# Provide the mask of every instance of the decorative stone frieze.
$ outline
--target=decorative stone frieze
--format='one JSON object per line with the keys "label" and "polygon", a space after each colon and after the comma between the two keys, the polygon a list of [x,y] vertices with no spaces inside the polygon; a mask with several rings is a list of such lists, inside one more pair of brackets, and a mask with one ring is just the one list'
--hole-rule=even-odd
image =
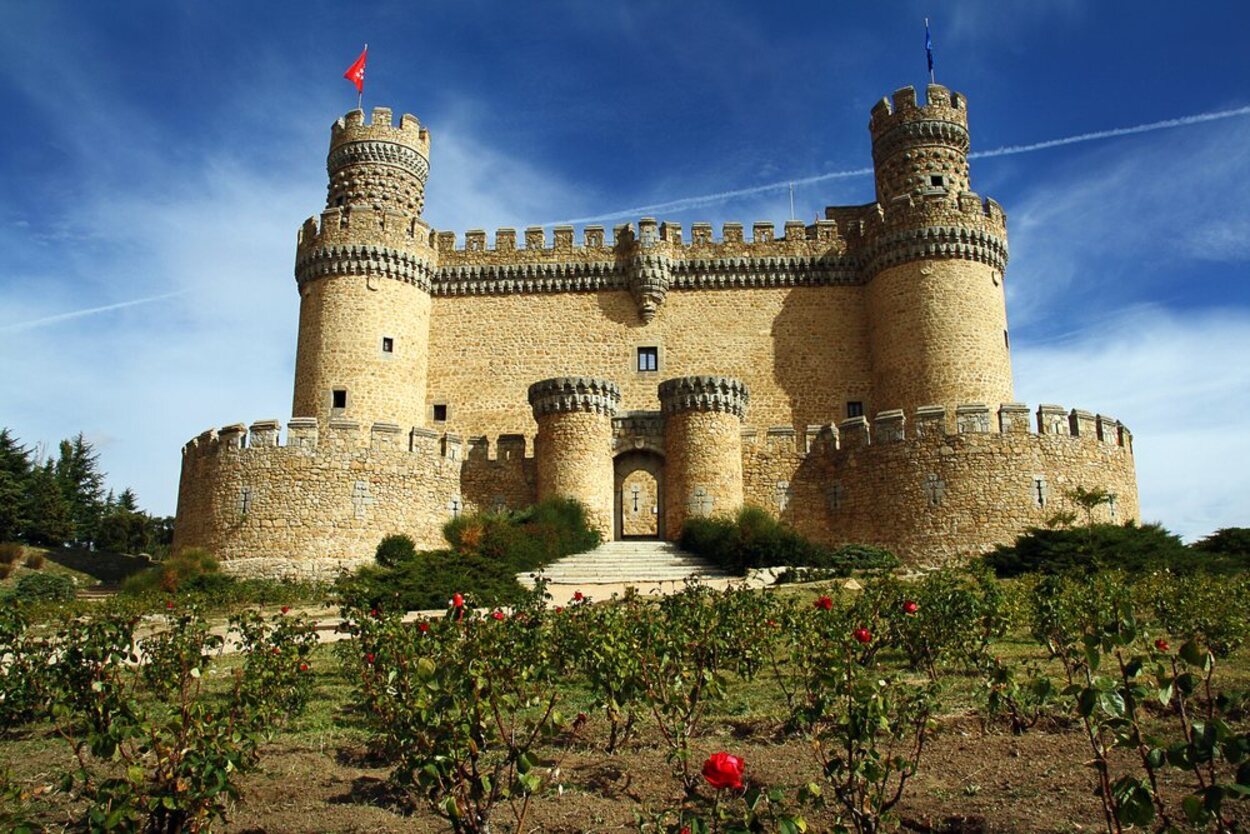
{"label": "decorative stone frieze", "polygon": [[534,383],[528,388],[528,399],[536,418],[553,413],[587,412],[611,416],[615,414],[621,398],[619,386],[610,381],[585,377],[557,377]]}
{"label": "decorative stone frieze", "polygon": [[427,259],[390,247],[367,244],[332,244],[327,246],[313,247],[302,250],[297,257],[295,275],[298,284],[333,276],[376,276],[414,285],[427,293],[431,288],[432,269]]}
{"label": "decorative stone frieze", "polygon": [[749,392],[745,383],[731,378],[715,376],[690,376],[667,380],[660,383],[658,392],[662,411],[665,415],[686,411],[705,411],[730,413],[744,420],[749,399]]}
{"label": "decorative stone frieze", "polygon": [[360,141],[339,145],[327,157],[327,170],[331,177],[342,169],[352,165],[363,164],[385,165],[400,168],[424,184],[427,180],[429,171],[429,160],[411,147],[393,142],[377,141]]}

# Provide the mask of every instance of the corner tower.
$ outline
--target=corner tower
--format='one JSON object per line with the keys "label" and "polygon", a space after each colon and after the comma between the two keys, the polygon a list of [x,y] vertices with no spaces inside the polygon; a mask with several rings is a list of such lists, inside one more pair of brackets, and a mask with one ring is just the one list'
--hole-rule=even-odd
{"label": "corner tower", "polygon": [[970,144],[965,97],[938,85],[928,85],[926,104],[919,104],[913,87],[903,88],[874,106],[870,121],[878,208],[869,229],[863,264],[868,278],[867,303],[875,399],[877,410],[899,408],[909,412],[928,404],[985,403],[994,408],[1013,397],[1003,278],[1007,257],[1005,218],[997,203],[983,200],[970,189],[968,154]]}
{"label": "corner tower", "polygon": [[307,220],[299,235],[295,273],[301,299],[293,410],[293,417],[340,418],[366,425],[379,422],[424,426],[430,310],[430,285],[434,262],[429,229],[420,217],[429,167],[429,132],[407,113],[395,126],[389,108],[375,108],[367,125],[363,110],[354,110],[333,124],[327,166],[329,180],[326,209],[320,217]]}

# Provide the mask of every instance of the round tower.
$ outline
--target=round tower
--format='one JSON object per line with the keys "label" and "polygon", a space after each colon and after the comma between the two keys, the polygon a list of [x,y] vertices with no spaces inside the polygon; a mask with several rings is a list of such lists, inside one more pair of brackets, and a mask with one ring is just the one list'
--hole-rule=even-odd
{"label": "round tower", "polygon": [[420,218],[429,166],[429,132],[407,113],[395,126],[389,108],[374,108],[370,124],[359,109],[333,123],[327,166],[329,181],[326,209],[319,218],[307,220],[299,235],[295,273],[301,299],[293,411],[293,417],[344,418],[366,425],[381,421],[407,426],[424,426],[431,282],[434,260],[429,229]]}
{"label": "round tower", "polygon": [[966,99],[938,85],[928,85],[926,104],[918,104],[914,88],[903,88],[874,106],[870,122],[879,216],[866,230],[862,261],[867,278],[866,295],[874,379],[874,410],[913,409],[928,404],[986,403],[994,407],[1013,398],[1003,276],[1007,258],[1005,219],[997,203],[982,200],[970,190]]}
{"label": "round tower", "polygon": [[604,540],[611,540],[613,532],[614,471],[612,455],[612,421],[621,399],[619,387],[613,382],[583,377],[557,377],[535,383],[529,387],[527,396],[539,428],[535,443],[535,457],[537,464],[537,492],[539,501],[558,496],[576,499],[585,506],[590,525],[598,530]]}
{"label": "round tower", "polygon": [[665,533],[670,539],[677,540],[686,518],[736,512],[742,506],[744,498],[741,431],[749,396],[747,386],[739,380],[722,377],[691,376],[666,380],[659,385],[658,393],[664,418],[665,474]]}

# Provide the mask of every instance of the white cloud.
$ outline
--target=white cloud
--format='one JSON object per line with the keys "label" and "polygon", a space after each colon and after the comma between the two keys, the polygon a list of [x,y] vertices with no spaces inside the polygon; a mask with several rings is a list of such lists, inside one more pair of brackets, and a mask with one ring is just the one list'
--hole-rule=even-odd
{"label": "white cloud", "polygon": [[1200,269],[1193,261],[1226,262],[1250,259],[1250,227],[1243,210],[1245,190],[1250,184],[1250,121],[1234,119],[1195,128],[1118,141],[1056,164],[1039,155],[1030,172],[1037,182],[1008,206],[1012,262],[1008,272],[1009,314],[1013,327],[1032,326],[1060,314],[1071,317],[1077,311],[1100,312],[1123,304],[1124,297],[1140,300],[1160,291],[1178,291],[1177,274]]}
{"label": "white cloud", "polygon": [[1143,519],[1158,521],[1191,540],[1225,526],[1250,526],[1250,433],[1246,415],[1250,413],[1250,366],[1238,360],[1250,353],[1250,310],[1217,310],[1183,314],[1158,307],[1137,307],[1112,320],[1057,343],[1019,346],[1013,354],[1017,397],[1033,405],[1046,401],[1109,414],[1121,420],[1133,433]]}

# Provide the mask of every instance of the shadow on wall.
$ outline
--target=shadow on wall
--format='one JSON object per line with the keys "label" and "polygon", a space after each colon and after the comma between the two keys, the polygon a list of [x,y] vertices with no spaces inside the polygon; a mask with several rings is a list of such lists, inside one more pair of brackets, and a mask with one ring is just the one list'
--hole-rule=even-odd
{"label": "shadow on wall", "polygon": [[[773,355],[773,377],[786,396],[793,427],[801,433],[809,425],[836,423],[845,417],[846,401],[858,401],[866,408],[879,406],[871,402],[871,368],[863,288],[856,286],[813,287],[802,287],[790,289],[772,325]],[[748,412],[748,423],[764,426]]]}

